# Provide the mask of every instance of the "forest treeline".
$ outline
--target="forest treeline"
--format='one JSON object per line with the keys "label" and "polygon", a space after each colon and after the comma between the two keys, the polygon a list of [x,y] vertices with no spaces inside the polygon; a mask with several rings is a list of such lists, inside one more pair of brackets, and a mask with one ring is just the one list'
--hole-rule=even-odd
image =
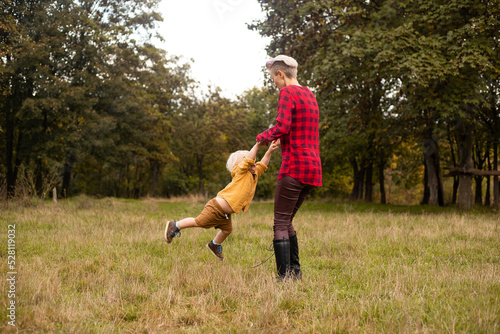
{"label": "forest treeline", "polygon": [[[4,0],[2,4],[0,26],[0,111],[0,188],[2,197],[45,195],[55,186],[64,197],[80,193],[99,196],[139,197],[146,196],[176,196],[193,193],[214,194],[231,179],[224,167],[229,152],[252,147],[256,135],[274,123],[278,92],[270,85],[249,89],[235,99],[226,99],[217,87],[202,90],[190,75],[189,64],[157,47],[153,41],[161,39],[156,29],[161,16],[155,11],[159,1],[109,0]],[[264,19],[249,24],[249,28],[271,39],[267,49],[269,55],[288,54],[299,61],[299,82],[310,87],[316,93],[321,113],[321,151],[324,186],[316,191],[316,197],[348,197],[353,200],[391,202],[394,187],[414,192],[423,204],[441,205],[456,204],[466,210],[474,205],[499,205],[498,158],[500,131],[499,90],[499,68],[500,0],[478,0],[278,1],[258,0],[265,15]],[[257,197],[270,199],[280,163],[279,154],[275,154],[257,189]]]}

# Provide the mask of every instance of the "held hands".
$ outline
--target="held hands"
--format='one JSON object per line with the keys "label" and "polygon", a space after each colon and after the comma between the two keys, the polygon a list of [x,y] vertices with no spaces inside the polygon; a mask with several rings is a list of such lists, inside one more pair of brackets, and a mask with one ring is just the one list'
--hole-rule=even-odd
{"label": "held hands", "polygon": [[269,152],[271,153],[275,150],[280,146],[280,139],[279,139],[272,141],[268,149]]}
{"label": "held hands", "polygon": [[[280,139],[276,139],[278,140],[275,140],[270,143],[269,147],[261,161],[265,166],[268,166],[271,156],[271,153],[275,150],[280,146]],[[261,142],[257,143],[261,145],[266,145],[266,143]]]}

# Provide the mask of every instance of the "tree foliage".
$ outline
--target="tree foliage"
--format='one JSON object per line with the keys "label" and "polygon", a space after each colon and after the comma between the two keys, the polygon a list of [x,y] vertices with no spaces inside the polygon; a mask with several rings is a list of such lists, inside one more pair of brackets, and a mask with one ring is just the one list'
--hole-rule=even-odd
{"label": "tree foliage", "polygon": [[[105,196],[174,196],[188,193],[215,194],[231,179],[223,165],[232,151],[251,148],[256,135],[271,126],[276,117],[277,91],[268,87],[250,89],[234,100],[224,98],[218,88],[212,88],[202,96],[190,74],[189,65],[155,46],[156,24],[162,17],[155,11],[159,0],[26,0],[4,0],[0,9],[0,150],[0,190],[5,183],[6,193],[15,197],[20,184],[28,184],[42,197],[53,184],[65,195],[80,193]],[[499,87],[499,56],[500,0],[403,0],[358,1],[354,0],[258,0],[266,16],[249,27],[270,38],[269,55],[288,54],[299,60],[299,83],[309,86],[317,96],[321,114],[321,148],[324,186],[316,192],[321,196],[349,196],[354,200],[389,202],[387,185],[421,189],[422,203],[444,205],[445,198],[465,209],[473,203],[499,204],[499,177],[453,173],[452,196],[445,197],[446,186],[442,167],[474,168],[491,171],[498,170],[498,154],[500,138]],[[271,197],[280,163],[279,153],[275,153],[257,188],[256,197]]]}
{"label": "tree foliage", "polygon": [[4,162],[8,192],[13,194],[21,165],[35,170],[38,189],[50,169],[64,169],[63,194],[69,190],[74,165],[80,166],[76,174],[83,169],[86,188],[89,175],[95,176],[90,184],[106,180],[107,192],[117,195],[134,196],[141,188],[145,188],[147,169],[154,169],[165,161],[168,150],[166,136],[168,126],[167,113],[173,109],[191,80],[187,77],[188,67],[176,65],[177,58],[167,58],[165,52],[148,43],[135,40],[154,26],[161,17],[153,10],[158,1],[81,1],[59,0],[55,1],[11,1],[1,10],[5,20],[2,26],[2,88],[1,104],[6,153]]}
{"label": "tree foliage", "polygon": [[[267,49],[270,55],[289,54],[298,60],[300,65],[300,79],[315,90],[323,113],[323,143],[327,142],[323,160],[330,160],[332,147],[341,152],[338,156],[350,161],[353,171],[353,198],[360,198],[364,183],[365,200],[371,200],[372,166],[377,164],[382,170],[399,145],[417,140],[423,144],[427,194],[423,203],[444,205],[444,200],[439,151],[441,141],[449,128],[459,140],[460,166],[469,166],[471,159],[471,146],[467,145],[474,134],[487,130],[478,126],[481,110],[493,110],[493,120],[498,116],[498,102],[490,96],[498,96],[499,22],[499,0],[487,1],[457,0],[453,1],[410,0],[402,1],[283,1],[261,0],[261,6],[267,17],[249,27],[272,39]],[[379,181],[383,195],[383,173],[379,173]],[[461,197],[465,198],[469,192],[464,188]],[[496,88],[489,89],[488,84],[493,82]],[[465,177],[460,184],[468,183]],[[493,140],[498,143],[498,134]]]}

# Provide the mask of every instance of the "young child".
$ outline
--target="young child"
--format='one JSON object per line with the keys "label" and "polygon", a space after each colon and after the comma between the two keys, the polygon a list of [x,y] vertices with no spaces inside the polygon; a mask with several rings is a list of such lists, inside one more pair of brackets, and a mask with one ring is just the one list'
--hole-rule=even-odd
{"label": "young child", "polygon": [[231,154],[227,162],[226,166],[232,177],[232,181],[210,201],[205,206],[205,207],[198,217],[194,218],[185,218],[179,221],[171,221],[167,222],[164,234],[167,243],[171,243],[173,238],[180,235],[180,230],[186,228],[195,227],[199,227],[207,229],[212,227],[220,230],[212,241],[206,246],[218,259],[223,260],[222,248],[221,244],[232,231],[231,213],[237,214],[242,210],[246,212],[254,196],[258,178],[266,171],[272,152],[277,149],[280,144],[280,140],[274,140],[271,144],[260,162],[255,163],[256,154],[260,148],[266,145],[265,143],[256,143],[250,151],[238,151]]}

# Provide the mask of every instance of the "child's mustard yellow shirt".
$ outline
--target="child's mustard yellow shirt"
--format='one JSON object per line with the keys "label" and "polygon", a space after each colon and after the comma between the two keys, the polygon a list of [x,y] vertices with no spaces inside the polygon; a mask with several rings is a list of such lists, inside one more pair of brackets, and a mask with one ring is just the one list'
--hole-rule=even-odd
{"label": "child's mustard yellow shirt", "polygon": [[246,212],[254,196],[258,178],[267,170],[267,166],[259,161],[256,165],[255,174],[249,171],[249,167],[254,164],[254,160],[248,159],[245,156],[243,160],[239,165],[235,166],[231,174],[232,180],[226,187],[217,194],[217,197],[225,199],[232,209],[237,214],[242,210]]}

